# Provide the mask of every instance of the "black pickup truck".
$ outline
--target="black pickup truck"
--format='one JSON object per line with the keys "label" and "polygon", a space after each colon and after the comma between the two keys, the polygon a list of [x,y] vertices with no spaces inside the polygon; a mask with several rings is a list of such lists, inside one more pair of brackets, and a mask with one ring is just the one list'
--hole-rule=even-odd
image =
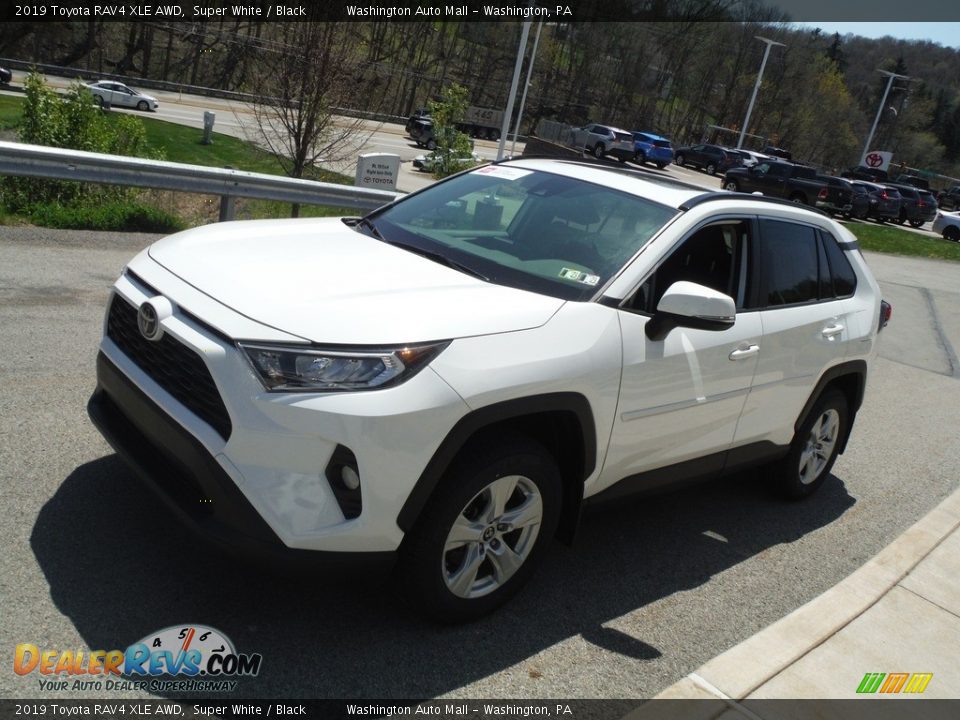
{"label": "black pickup truck", "polygon": [[817,174],[814,168],[788,162],[772,161],[763,161],[749,168],[736,167],[727,171],[722,182],[722,188],[730,191],[751,193],[759,192],[765,195],[787,199],[809,205],[813,205],[825,183],[817,178]]}

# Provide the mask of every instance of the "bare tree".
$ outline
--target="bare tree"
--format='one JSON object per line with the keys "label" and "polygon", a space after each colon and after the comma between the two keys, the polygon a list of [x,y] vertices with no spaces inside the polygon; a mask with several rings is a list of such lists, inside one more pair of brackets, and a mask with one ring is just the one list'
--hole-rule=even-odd
{"label": "bare tree", "polygon": [[262,49],[258,68],[262,79],[260,100],[254,107],[257,139],[276,157],[286,173],[292,177],[301,177],[318,162],[339,163],[351,158],[373,131],[364,129],[365,122],[362,118],[344,116],[342,110],[362,108],[369,112],[377,107],[376,76],[368,80],[356,56],[357,45],[349,24],[300,22],[282,24],[275,40]]}

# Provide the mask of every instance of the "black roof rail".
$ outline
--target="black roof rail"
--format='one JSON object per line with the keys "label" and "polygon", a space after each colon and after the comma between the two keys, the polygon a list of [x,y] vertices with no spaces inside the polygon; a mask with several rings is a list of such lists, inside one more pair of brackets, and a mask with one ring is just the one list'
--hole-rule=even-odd
{"label": "black roof rail", "polygon": [[680,210],[685,212],[703,203],[722,200],[741,199],[747,199],[772,204],[787,206],[795,208],[799,207],[821,215],[828,216],[824,211],[794,201],[768,196],[743,193],[735,193],[728,191],[710,191],[694,197],[686,201],[679,206]]}

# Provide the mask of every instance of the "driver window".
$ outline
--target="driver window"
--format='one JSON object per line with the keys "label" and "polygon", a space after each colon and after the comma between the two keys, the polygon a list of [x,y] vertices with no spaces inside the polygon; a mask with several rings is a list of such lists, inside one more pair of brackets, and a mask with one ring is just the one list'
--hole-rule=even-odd
{"label": "driver window", "polygon": [[681,243],[642,284],[632,299],[625,307],[635,311],[653,314],[664,292],[676,281],[688,281],[697,283],[731,296],[739,309],[744,305],[746,270],[746,249],[749,236],[750,222],[742,220],[725,220],[699,229]]}

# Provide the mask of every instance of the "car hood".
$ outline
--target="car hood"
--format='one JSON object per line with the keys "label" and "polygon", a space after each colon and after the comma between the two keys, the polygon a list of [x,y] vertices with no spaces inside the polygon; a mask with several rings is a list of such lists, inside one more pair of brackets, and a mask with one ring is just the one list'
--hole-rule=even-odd
{"label": "car hood", "polygon": [[349,228],[338,219],[252,221],[215,224],[173,235],[152,245],[147,252],[154,261],[200,291],[250,319],[314,342],[352,345],[408,343],[514,331],[541,326],[564,304],[560,299],[488,283],[408,251],[387,244]]}

